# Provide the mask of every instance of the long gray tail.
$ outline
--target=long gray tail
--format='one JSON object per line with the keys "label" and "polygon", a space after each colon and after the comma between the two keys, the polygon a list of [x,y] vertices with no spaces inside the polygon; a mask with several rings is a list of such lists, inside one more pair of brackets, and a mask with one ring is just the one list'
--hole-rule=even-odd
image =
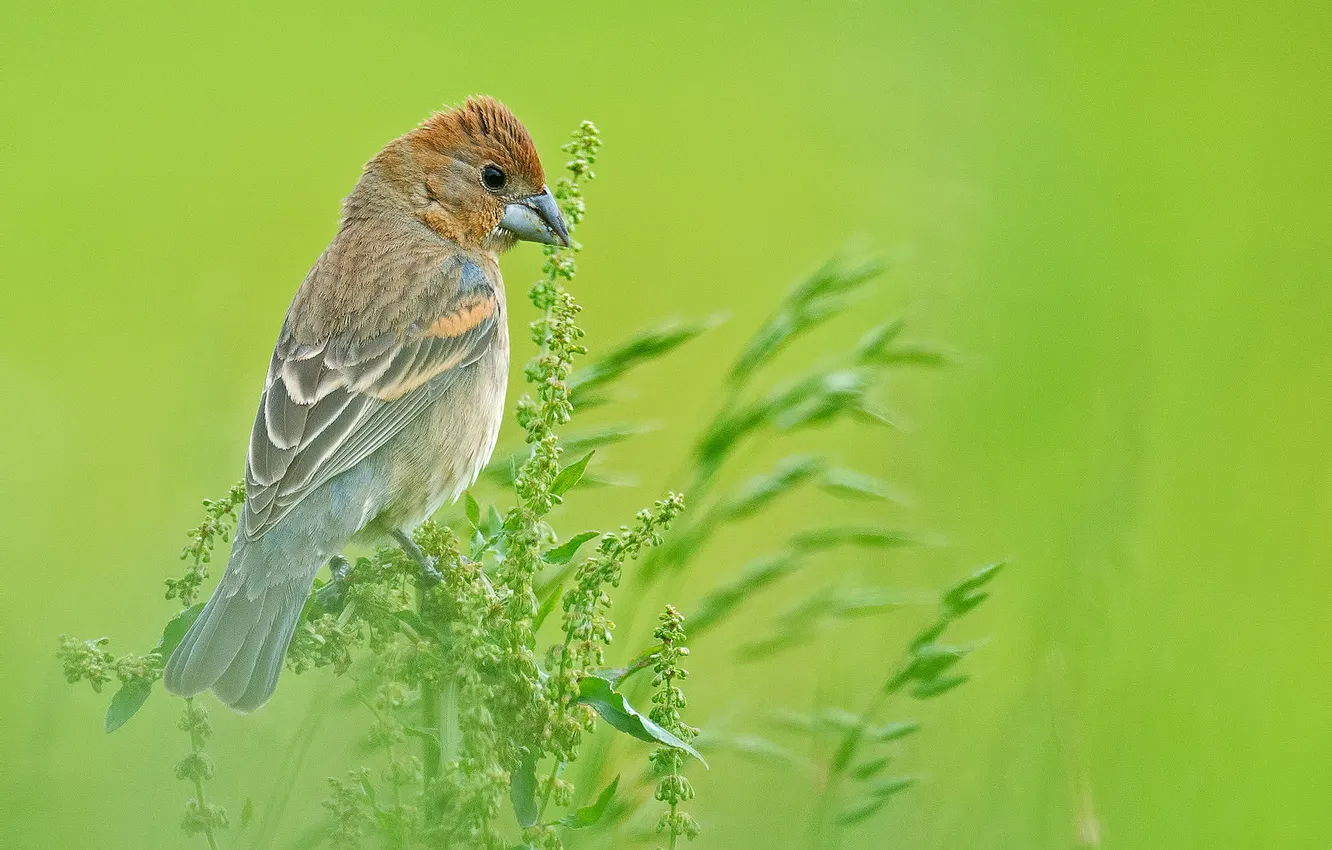
{"label": "long gray tail", "polygon": [[[239,547],[234,552],[226,574],[168,662],[164,672],[165,689],[179,696],[192,696],[210,687],[221,701],[237,711],[250,712],[263,705],[274,693],[282,665],[318,565],[305,569],[291,569],[294,565],[283,565],[281,579],[268,569],[254,570],[247,556],[262,556],[261,546]],[[252,581],[236,580],[249,571]]]}

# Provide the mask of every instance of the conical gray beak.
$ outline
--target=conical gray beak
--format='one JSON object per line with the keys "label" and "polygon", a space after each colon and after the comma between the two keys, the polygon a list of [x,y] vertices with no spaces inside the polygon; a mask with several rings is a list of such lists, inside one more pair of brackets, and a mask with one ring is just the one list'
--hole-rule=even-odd
{"label": "conical gray beak", "polygon": [[500,226],[510,231],[523,240],[566,247],[570,245],[568,230],[558,206],[549,189],[544,187],[542,192],[507,205]]}

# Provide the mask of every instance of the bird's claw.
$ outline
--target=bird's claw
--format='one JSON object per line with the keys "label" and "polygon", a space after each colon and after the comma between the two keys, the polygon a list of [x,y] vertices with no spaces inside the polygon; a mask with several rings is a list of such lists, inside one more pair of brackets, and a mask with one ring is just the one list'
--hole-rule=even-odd
{"label": "bird's claw", "polygon": [[443,576],[436,566],[436,559],[425,554],[412,538],[405,532],[398,530],[392,533],[403,551],[416,562],[421,571],[421,578],[424,585],[433,586],[443,581]]}

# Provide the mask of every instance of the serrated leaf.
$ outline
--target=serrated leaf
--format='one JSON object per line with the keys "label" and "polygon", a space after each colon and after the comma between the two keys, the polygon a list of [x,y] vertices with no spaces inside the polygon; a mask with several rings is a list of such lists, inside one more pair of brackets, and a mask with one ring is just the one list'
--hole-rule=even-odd
{"label": "serrated leaf", "polygon": [[567,540],[559,546],[543,553],[542,558],[546,563],[557,565],[568,564],[574,557],[581,546],[587,542],[601,535],[598,531],[585,531],[577,534]]}
{"label": "serrated leaf", "polygon": [[580,829],[595,825],[604,814],[618,787],[621,776],[617,775],[613,781],[603,790],[592,804],[581,808],[571,814],[566,816],[559,821],[560,825],[573,829]]}
{"label": "serrated leaf", "polygon": [[510,797],[519,826],[526,828],[536,825],[539,817],[537,798],[536,755],[529,753],[511,776]]}
{"label": "serrated leaf", "polygon": [[480,522],[480,508],[478,503],[469,490],[464,497],[464,507],[466,516],[473,527],[478,527]]}
{"label": "serrated leaf", "polygon": [[561,496],[576,485],[583,476],[587,466],[595,451],[590,451],[581,459],[575,463],[561,469],[551,486],[551,493],[556,496]]}
{"label": "serrated leaf", "polygon": [[597,676],[584,676],[579,683],[580,693],[576,702],[590,705],[612,727],[641,740],[659,743],[682,750],[696,758],[707,767],[707,762],[692,746],[632,707],[623,695],[615,691],[610,680]]}
{"label": "serrated leaf", "polygon": [[123,726],[144,704],[151,692],[151,683],[143,680],[133,680],[122,685],[113,697],[105,716],[104,727],[108,734]]}
{"label": "serrated leaf", "polygon": [[563,583],[556,586],[542,602],[534,619],[532,630],[535,632],[540,629],[544,621],[554,610],[557,606],[562,596],[563,590]]}

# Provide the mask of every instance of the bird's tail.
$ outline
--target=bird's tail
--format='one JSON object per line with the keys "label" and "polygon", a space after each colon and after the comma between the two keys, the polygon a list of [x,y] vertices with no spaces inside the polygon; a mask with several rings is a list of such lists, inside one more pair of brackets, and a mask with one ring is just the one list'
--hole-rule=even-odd
{"label": "bird's tail", "polygon": [[[210,687],[221,701],[237,711],[250,712],[264,704],[273,695],[287,650],[319,563],[300,571],[283,564],[281,579],[270,583],[262,579],[278,579],[273,570],[257,569],[244,561],[263,554],[261,540],[247,547],[239,541],[223,579],[167,663],[164,673],[165,689],[179,696],[192,696]],[[236,581],[247,571],[258,581]]]}

